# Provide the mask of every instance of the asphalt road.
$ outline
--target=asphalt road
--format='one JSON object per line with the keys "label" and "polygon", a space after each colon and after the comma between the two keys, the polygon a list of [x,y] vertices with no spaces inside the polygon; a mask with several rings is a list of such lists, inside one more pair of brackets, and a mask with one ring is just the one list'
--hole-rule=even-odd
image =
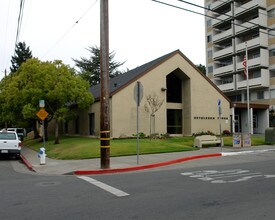
{"label": "asphalt road", "polygon": [[219,219],[232,220],[275,219],[275,191],[274,187],[275,179],[275,153],[271,152],[255,155],[251,155],[205,159],[180,164],[162,169],[119,174],[86,176],[51,176],[39,175],[29,172],[22,164],[15,160],[0,160],[0,218],[5,220],[14,219],[131,219],[204,219],[208,220]]}

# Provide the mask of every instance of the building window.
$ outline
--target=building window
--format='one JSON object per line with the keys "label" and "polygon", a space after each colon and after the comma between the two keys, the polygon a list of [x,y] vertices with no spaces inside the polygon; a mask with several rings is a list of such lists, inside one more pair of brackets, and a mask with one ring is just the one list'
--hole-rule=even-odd
{"label": "building window", "polygon": [[226,78],[222,78],[221,83],[222,84],[226,84],[234,82],[233,81],[233,77],[224,77]]}
{"label": "building window", "polygon": [[176,103],[182,103],[182,83],[181,79],[178,78],[174,73],[170,73],[166,78],[166,86],[167,90],[166,94],[167,98],[167,102]]}
{"label": "building window", "polygon": [[207,43],[212,42],[212,35],[208,35],[207,38]]}
{"label": "building window", "polygon": [[167,133],[172,134],[182,134],[182,110],[178,109],[167,109]]}
{"label": "building window", "polygon": [[275,77],[275,70],[270,70],[270,77]]}
{"label": "building window", "polygon": [[264,91],[258,91],[257,94],[257,98],[258,100],[263,99],[264,99]]}
{"label": "building window", "polygon": [[208,69],[208,73],[213,73],[213,66],[209,66]]}
{"label": "building window", "polygon": [[208,50],[210,51],[207,51],[207,55],[208,59],[211,59],[213,57],[213,53],[212,50]]}
{"label": "building window", "polygon": [[270,51],[269,49],[269,55],[270,57],[275,56],[275,49],[271,49]]}
{"label": "building window", "polygon": [[270,92],[270,98],[275,98],[275,89],[271,89]]}
{"label": "building window", "polygon": [[207,22],[207,27],[211,27],[212,23],[212,20],[210,19],[211,20],[207,20],[207,21],[206,24]]}
{"label": "building window", "polygon": [[275,15],[275,8],[268,11],[268,17],[272,18],[273,17],[274,19]]}
{"label": "building window", "polygon": [[261,71],[259,70],[255,71],[253,71],[250,75],[249,73],[250,78],[260,78],[261,76]]}

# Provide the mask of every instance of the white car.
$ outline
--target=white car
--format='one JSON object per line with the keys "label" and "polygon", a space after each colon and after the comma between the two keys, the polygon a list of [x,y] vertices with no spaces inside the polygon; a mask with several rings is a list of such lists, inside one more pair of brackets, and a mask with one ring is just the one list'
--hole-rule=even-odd
{"label": "white car", "polygon": [[18,137],[17,133],[15,132],[3,130],[1,131],[0,132],[0,155],[14,155],[18,158],[20,157],[22,144]]}

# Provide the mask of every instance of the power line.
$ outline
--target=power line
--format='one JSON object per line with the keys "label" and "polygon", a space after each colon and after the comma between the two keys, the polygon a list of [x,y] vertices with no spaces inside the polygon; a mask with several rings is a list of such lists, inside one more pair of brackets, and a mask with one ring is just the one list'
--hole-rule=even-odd
{"label": "power line", "polygon": [[[225,21],[222,19],[208,15],[201,13],[191,10],[184,8],[174,5],[163,2],[156,0],[152,0],[152,1],[168,6],[176,8],[182,10],[186,11],[200,15],[205,16],[203,17],[208,17],[212,19],[215,19],[221,21],[229,23],[227,22],[229,21]],[[232,23],[236,26],[242,27],[249,30],[253,30],[254,32],[254,28],[252,27],[247,27],[240,24]],[[271,36],[275,36],[275,34],[271,34],[271,33],[259,31],[261,33],[266,34]],[[202,7],[201,5],[200,7]],[[257,23],[256,25],[258,25]]]}
{"label": "power line", "polygon": [[[220,15],[224,15],[232,19],[235,19],[235,17],[224,13],[219,13],[215,11],[212,9],[207,8],[196,4],[192,3],[182,0],[178,0],[178,1],[194,6],[201,8],[205,10],[207,10],[215,13]],[[252,24],[255,25],[259,25],[255,23],[250,21],[246,21],[246,23]],[[266,27],[267,30],[271,30],[270,28]],[[247,8],[241,7],[244,9],[249,9]],[[265,16],[267,16],[266,13]]]}
{"label": "power line", "polygon": [[18,42],[19,37],[21,28],[23,16],[24,6],[25,0],[21,0],[20,2],[20,6],[18,19],[17,30],[15,44],[15,48],[16,50],[16,46]]}
{"label": "power line", "polygon": [[95,0],[95,2],[91,5],[89,7],[80,17],[65,33],[56,41],[53,45],[42,57],[43,58],[55,47],[62,41],[65,37],[79,22],[89,11],[97,2],[99,0]]}
{"label": "power line", "polygon": [[[268,17],[273,17],[269,15],[264,13],[259,12],[259,14],[260,14],[264,15]],[[246,10],[250,8],[247,8],[241,5],[242,6],[238,6],[238,7]],[[227,1],[221,0],[216,0],[224,3],[229,3]]]}

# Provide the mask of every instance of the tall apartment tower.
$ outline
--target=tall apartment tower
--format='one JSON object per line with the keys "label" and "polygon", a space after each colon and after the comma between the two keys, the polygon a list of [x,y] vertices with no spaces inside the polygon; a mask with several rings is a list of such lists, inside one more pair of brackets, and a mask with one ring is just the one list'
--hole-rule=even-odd
{"label": "tall apartment tower", "polygon": [[[205,0],[205,6],[208,10],[205,11],[206,44],[206,66],[207,76],[229,97],[232,102],[232,128],[233,132],[248,132],[250,127],[251,133],[264,133],[265,128],[269,126],[269,110],[275,109],[275,0]],[[247,81],[244,74],[244,65],[243,63],[246,52],[246,47],[248,54],[247,61],[248,69],[249,101],[250,105],[247,108]]]}

